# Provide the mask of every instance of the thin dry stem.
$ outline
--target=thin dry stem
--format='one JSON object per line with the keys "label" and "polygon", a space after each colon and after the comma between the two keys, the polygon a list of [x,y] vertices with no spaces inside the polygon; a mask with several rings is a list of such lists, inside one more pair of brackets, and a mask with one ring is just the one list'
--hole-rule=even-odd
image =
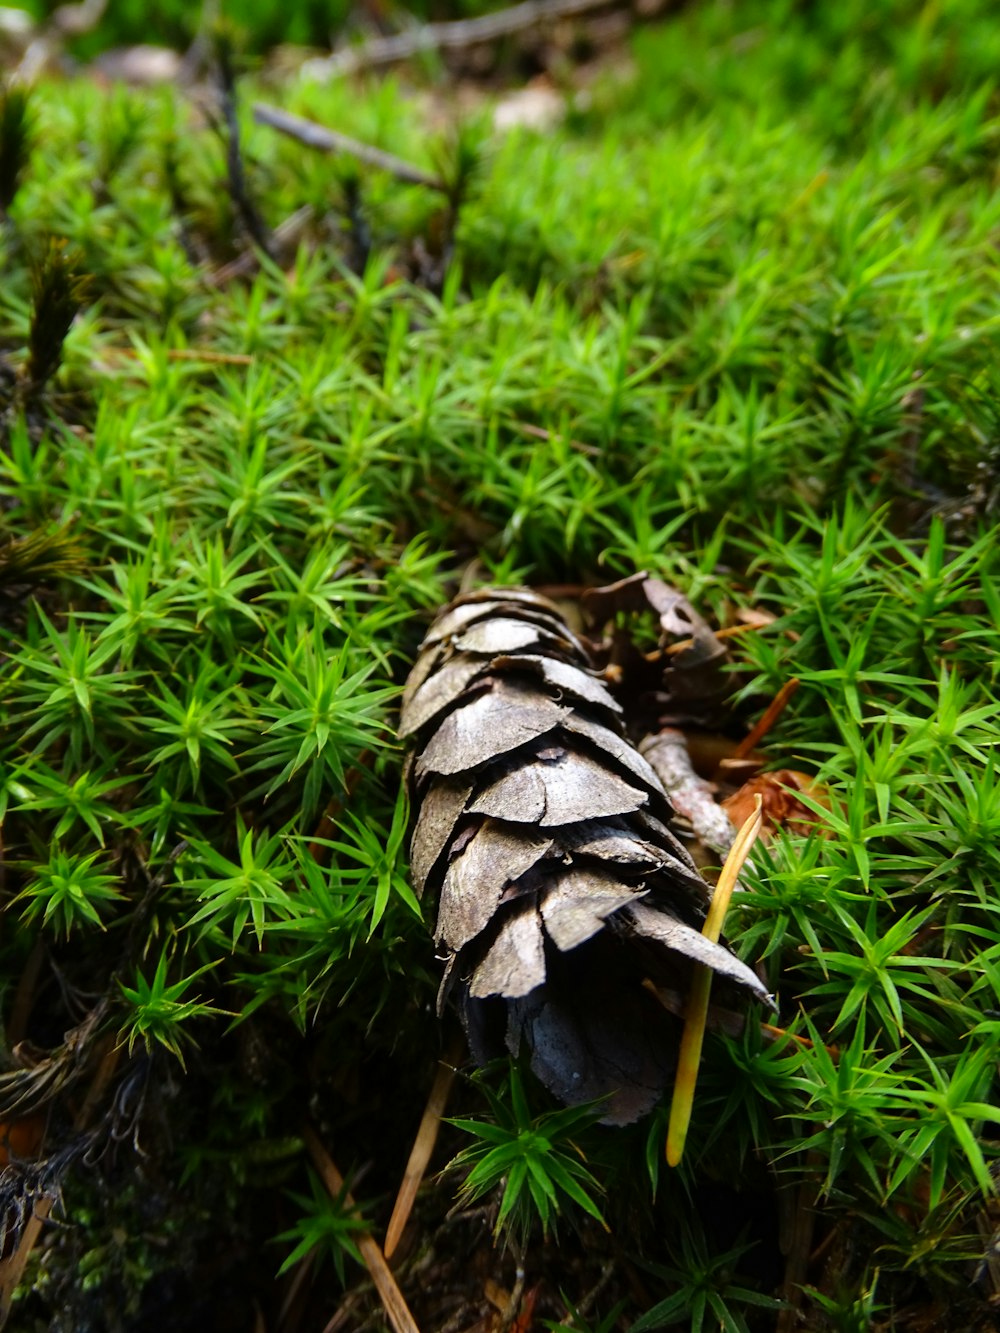
{"label": "thin dry stem", "polygon": [[437,1140],[442,1116],[446,1107],[455,1073],[454,1061],[450,1058],[439,1065],[406,1167],[387,1230],[384,1249],[386,1259],[390,1258],[395,1251],[407,1223],[418,1191]]}
{"label": "thin dry stem", "polygon": [[800,685],[799,678],[791,677],[781,688],[758,722],[736,748],[733,757],[739,759],[749,756],[771,729]]}
{"label": "thin dry stem", "polygon": [[[378,1244],[369,1234],[363,1232],[358,1235],[356,1243],[381,1300],[390,1324],[396,1333],[421,1333],[412,1315]],[[341,1198],[348,1207],[357,1209],[352,1194],[345,1190],[344,1178],[327,1152],[315,1129],[308,1123],[303,1127],[302,1135],[308,1152],[325,1186],[333,1198]]]}
{"label": "thin dry stem", "polygon": [[[711,970],[695,964],[680,1052],[667,1136],[666,1159],[669,1165],[677,1166],[681,1160],[690,1120],[705,1031],[712,976]],[[740,872],[761,829],[763,816],[761,798],[757,796],[755,810],[740,830],[728,854],[712,899],[702,932],[707,939],[718,942],[730,900]]]}
{"label": "thin dry stem", "polygon": [[524,0],[519,4],[476,18],[420,25],[399,34],[377,37],[356,46],[349,46],[326,57],[308,62],[306,72],[312,78],[330,78],[354,74],[360,70],[402,62],[422,53],[441,50],[460,50],[495,41],[502,37],[541,25],[563,20],[595,10],[609,7],[609,0]]}
{"label": "thin dry stem", "polygon": [[398,157],[310,120],[263,103],[256,103],[253,107],[254,120],[278,131],[314,149],[333,154],[347,154],[370,166],[387,172],[405,183],[421,185],[443,192],[447,192],[447,186],[440,178],[432,175]]}

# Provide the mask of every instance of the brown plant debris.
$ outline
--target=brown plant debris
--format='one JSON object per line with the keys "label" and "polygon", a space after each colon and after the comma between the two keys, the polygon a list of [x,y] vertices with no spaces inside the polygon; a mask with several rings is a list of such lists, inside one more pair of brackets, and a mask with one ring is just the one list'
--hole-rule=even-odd
{"label": "brown plant debris", "polygon": [[405,183],[421,185],[443,192],[447,187],[441,179],[389,153],[310,120],[260,102],[253,104],[253,117],[256,123],[268,126],[309,147],[326,153],[350,155],[366,165],[389,173]]}
{"label": "brown plant debris", "polygon": [[801,793],[824,807],[829,808],[830,800],[825,788],[809,775],[796,770],[780,769],[755,776],[722,802],[722,808],[735,825],[741,824],[748,816],[758,795],[762,800],[764,821],[763,838],[768,841],[776,829],[784,827],[793,833],[805,834],[821,823],[821,817],[796,794]]}
{"label": "brown plant debris", "polygon": [[23,374],[26,398],[31,402],[39,396],[62,362],[64,343],[75,318],[86,302],[91,280],[79,272],[77,257],[69,252],[61,241],[51,240],[45,255],[33,272],[33,306],[28,345],[28,358]]}
{"label": "brown plant debris", "polygon": [[[372,1236],[365,1231],[360,1231],[356,1240],[358,1250],[373,1282],[394,1333],[421,1333],[379,1246]],[[332,1198],[342,1200],[346,1207],[356,1212],[355,1200],[347,1189],[345,1179],[328,1153],[317,1131],[307,1121],[302,1128],[302,1137],[313,1164]]]}
{"label": "brown plant debris", "polygon": [[680,1030],[678,1019],[657,1003],[644,981],[685,993],[696,961],[712,970],[732,1006],[749,997],[769,1000],[761,981],[724,946],[701,935],[709,894],[692,861],[667,825],[674,813],[659,777],[624,735],[620,707],[593,669],[593,660],[553,602],[525,588],[497,588],[464,594],[441,612],[422,644],[404,693],[400,732],[417,747],[409,772],[417,818],[410,849],[414,883],[438,896],[436,938],[447,962],[439,1000],[455,999],[476,1061],[528,1050],[533,1071],[552,1093],[569,1105],[605,1098],[605,1123],[631,1123],[655,1106],[673,1073]]}

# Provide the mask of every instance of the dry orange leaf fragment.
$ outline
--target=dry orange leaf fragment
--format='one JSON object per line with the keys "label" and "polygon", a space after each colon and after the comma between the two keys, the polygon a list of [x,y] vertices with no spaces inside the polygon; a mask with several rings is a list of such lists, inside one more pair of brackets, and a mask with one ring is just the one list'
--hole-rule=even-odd
{"label": "dry orange leaf fragment", "polygon": [[831,805],[825,788],[806,773],[789,768],[756,775],[721,803],[735,827],[739,828],[753,812],[757,796],[761,798],[763,813],[762,837],[766,842],[777,828],[785,827],[791,832],[806,833],[813,827],[821,824],[820,816],[796,796],[800,792],[827,808]]}

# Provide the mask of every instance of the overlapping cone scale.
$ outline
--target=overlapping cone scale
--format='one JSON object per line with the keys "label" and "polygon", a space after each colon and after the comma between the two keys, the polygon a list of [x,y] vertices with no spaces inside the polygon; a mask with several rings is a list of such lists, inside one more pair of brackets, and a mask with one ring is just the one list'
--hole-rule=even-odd
{"label": "overlapping cone scale", "polygon": [[423,642],[404,692],[399,731],[416,746],[409,770],[416,818],[410,850],[414,887],[437,898],[436,939],[448,958],[441,997],[457,1001],[476,1060],[528,1049],[534,1072],[558,1098],[572,1104],[604,1097],[607,1123],[625,1124],[654,1107],[673,1072],[680,1024],[658,1004],[644,980],[684,993],[693,961],[711,967],[734,1004],[740,996],[768,999],[756,975],[723,944],[712,944],[701,935],[708,893],[686,850],[669,829],[670,804],[656,774],[624,735],[620,706],[595,671],[587,650],[553,603],[525,588],[495,588],[463,595],[441,612]]}

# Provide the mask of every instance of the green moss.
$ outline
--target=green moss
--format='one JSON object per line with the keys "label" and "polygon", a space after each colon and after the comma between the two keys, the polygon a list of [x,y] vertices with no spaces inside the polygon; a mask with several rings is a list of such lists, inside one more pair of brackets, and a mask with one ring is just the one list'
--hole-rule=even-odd
{"label": "green moss", "polygon": [[[782,836],[760,860],[730,925],[745,957],[763,962],[797,1042],[711,1041],[683,1173],[661,1175],[663,1121],[613,1137],[591,1128],[578,1136],[613,1232],[652,1265],[650,1319],[728,1309],[732,1327],[765,1327],[781,1268],[771,1213],[752,1252],[712,1205],[726,1176],[772,1207],[776,1179],[817,1189],[826,1229],[840,1221],[863,1237],[835,1271],[814,1267],[813,1327],[854,1327],[862,1312],[954,1301],[956,1328],[971,1328],[985,1307],[966,1279],[983,1243],[972,1239],[995,1159],[1000,793],[994,757],[1000,609],[996,147],[998,37],[990,6],[965,0],[909,18],[906,6],[705,5],[635,37],[636,80],[601,82],[561,130],[445,150],[394,80],[354,87],[290,84],[285,104],[426,166],[459,158],[467,192],[457,212],[436,193],[331,162],[246,121],[248,187],[271,228],[308,203],[314,214],[289,262],[213,281],[238,251],[220,141],[174,93],[108,93],[83,80],[32,94],[29,151],[0,238],[0,557],[50,532],[74,559],[45,565],[0,597],[0,806],[6,874],[0,972],[12,991],[38,938],[74,989],[108,995],[112,1019],[174,1127],[150,1132],[166,1210],[184,1207],[162,1181],[181,1161],[212,1166],[215,1198],[197,1216],[238,1214],[254,1177],[250,1153],[295,1140],[304,1106],[325,1120],[341,1163],[376,1160],[374,1195],[395,1187],[437,1048],[433,949],[406,882],[393,702],[425,619],[470,556],[487,576],[573,582],[647,569],[675,581],[720,620],[742,605],[773,610],[776,623],[736,641],[736,731],[794,674],[803,684],[768,743],[774,762],[814,771],[833,796],[826,837]],[[26,395],[39,267],[56,237],[89,287],[44,386]],[[72,1269],[61,1238],[28,1301],[65,1301]],[[64,993],[30,1035],[52,1047],[78,1018]],[[272,1183],[263,1231],[306,1237]],[[551,1111],[527,1084],[520,1129]],[[107,1238],[94,1236],[86,1283],[97,1286]],[[91,896],[68,897],[66,867],[87,872]],[[145,1253],[128,1282],[142,1287],[157,1262]],[[489,1110],[473,1086],[462,1110]]]}

